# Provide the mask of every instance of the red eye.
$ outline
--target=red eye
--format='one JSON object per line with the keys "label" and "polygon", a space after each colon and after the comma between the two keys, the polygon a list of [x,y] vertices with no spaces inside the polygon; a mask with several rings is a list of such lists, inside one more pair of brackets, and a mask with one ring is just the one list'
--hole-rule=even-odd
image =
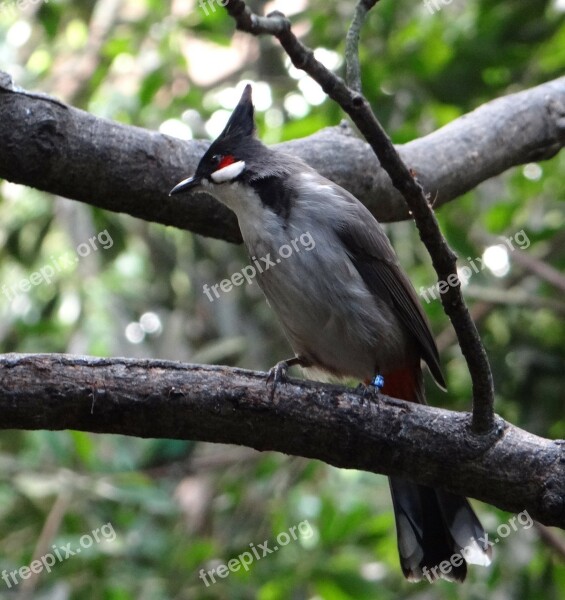
{"label": "red eye", "polygon": [[233,155],[227,155],[222,157],[218,165],[217,170],[223,169],[225,167],[235,162],[235,159]]}

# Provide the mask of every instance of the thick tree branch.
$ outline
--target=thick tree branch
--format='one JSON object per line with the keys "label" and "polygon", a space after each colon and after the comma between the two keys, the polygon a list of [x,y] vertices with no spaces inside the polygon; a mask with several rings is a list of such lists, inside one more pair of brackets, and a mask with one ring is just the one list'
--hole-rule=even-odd
{"label": "thick tree branch", "polygon": [[[316,81],[328,95],[349,115],[369,144],[397,190],[401,193],[413,215],[421,238],[429,253],[439,281],[445,284],[458,280],[456,265],[457,257],[443,236],[434,213],[429,204],[423,188],[404,163],[363,95],[359,92],[351,89],[337,76],[316,59],[312,50],[304,45],[293,33],[290,21],[278,10],[264,18],[254,15],[242,0],[228,0],[225,8],[235,21],[237,28],[255,35],[266,33],[276,37],[296,68],[302,69]],[[468,311],[463,298],[460,285],[450,285],[441,296],[441,302],[454,327],[471,376],[473,395],[473,410],[472,429],[478,433],[485,433],[494,426],[494,387],[492,374],[487,355],[475,325]]]}
{"label": "thick tree branch", "polygon": [[265,374],[217,366],[201,366],[162,361],[76,357],[65,355],[0,355],[0,428],[5,429],[72,429],[146,437],[187,439],[235,444],[322,460],[334,466],[402,476],[421,483],[474,497],[509,511],[527,510],[537,521],[565,528],[565,441],[550,441],[530,434],[496,418],[496,428],[489,435],[479,436],[469,433],[470,415],[406,402],[382,396],[375,402],[364,400],[355,393],[342,387],[295,381],[278,386],[273,403],[268,400]]}
{"label": "thick tree branch", "polygon": [[[13,87],[8,76],[0,77],[0,177],[116,212],[127,213],[139,218],[174,226],[232,242],[241,242],[235,216],[221,204],[204,194],[181,200],[167,195],[170,188],[181,177],[194,171],[209,142],[197,141],[186,142],[156,133],[99,118],[39,94],[30,94]],[[436,207],[455,198],[513,166],[554,156],[565,143],[565,77],[528,90],[492,101],[431,134],[399,147],[400,155],[435,199]],[[312,136],[281,144],[280,148],[301,157],[324,175],[351,191],[383,222],[408,219],[408,209],[368,145],[353,135],[346,126],[328,128]]]}

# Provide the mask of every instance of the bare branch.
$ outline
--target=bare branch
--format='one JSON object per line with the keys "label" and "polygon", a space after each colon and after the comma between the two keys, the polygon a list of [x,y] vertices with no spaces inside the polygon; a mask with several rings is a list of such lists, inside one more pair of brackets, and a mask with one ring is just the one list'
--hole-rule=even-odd
{"label": "bare branch", "polygon": [[[278,11],[267,17],[255,17],[241,0],[228,0],[225,8],[235,20],[238,29],[252,33],[268,33],[275,35],[295,66],[309,74],[322,88],[352,119],[370,145],[395,187],[403,196],[413,215],[421,237],[432,259],[438,278],[448,288],[441,296],[442,304],[454,327],[471,376],[473,392],[473,414],[472,429],[478,433],[488,432],[494,425],[494,386],[489,361],[477,330],[464,302],[460,285],[451,285],[452,280],[457,283],[456,256],[441,233],[439,226],[422,187],[416,180],[403,162],[386,133],[376,118],[367,100],[359,93],[348,88],[341,79],[315,59],[313,51],[302,44],[292,32],[290,22]],[[268,23],[270,17],[276,22],[271,28]]]}
{"label": "bare branch", "polygon": [[520,286],[511,287],[507,289],[500,289],[482,286],[469,285],[465,291],[465,295],[469,298],[494,304],[517,305],[532,308],[547,308],[559,315],[565,316],[565,303],[557,299],[543,297],[534,292],[532,293],[526,291]]}
{"label": "bare branch", "polygon": [[539,523],[535,523],[535,526],[543,542],[551,549],[561,562],[565,562],[565,540],[547,527]]}
{"label": "bare branch", "polygon": [[87,28],[88,38],[83,48],[56,61],[45,85],[49,89],[54,90],[67,102],[72,102],[80,96],[89,84],[103,56],[103,48],[108,39],[119,16],[120,11],[123,7],[121,0],[98,0],[93,7]]}
{"label": "bare branch", "polygon": [[354,15],[346,37],[345,57],[346,65],[346,83],[349,88],[360,93],[362,89],[360,66],[359,61],[359,47],[360,32],[368,13],[379,0],[358,0],[354,11]]}
{"label": "bare branch", "polygon": [[[105,120],[73,108],[45,95],[26,92],[13,86],[8,75],[0,73],[0,177],[116,212],[123,212],[145,220],[157,222],[237,243],[241,241],[235,215],[209,195],[201,194],[181,201],[168,197],[168,191],[182,176],[191,174],[210,143],[202,140],[186,142],[153,132]],[[565,77],[527,90],[492,101],[431,134],[398,147],[401,156],[436,199],[435,206],[443,204],[476,187],[479,183],[516,165],[553,156],[565,143]],[[327,128],[309,137],[280,144],[281,149],[302,158],[322,174],[350,191],[363,202],[382,223],[409,218],[408,207],[367,144],[353,134],[347,126]]]}
{"label": "bare branch", "polygon": [[457,413],[380,396],[377,402],[368,401],[346,388],[294,380],[278,387],[273,403],[266,392],[266,374],[217,366],[202,366],[155,360],[90,358],[65,355],[10,355],[0,355],[0,427],[4,429],[68,429],[156,438],[173,438],[234,444],[321,460],[335,466],[403,476],[417,482],[477,498],[511,512],[526,510],[537,521],[565,528],[565,442],[542,439],[496,418],[496,427],[487,435],[479,436],[469,433],[470,413]]}
{"label": "bare branch", "polygon": [[565,276],[552,266],[537,258],[528,254],[519,252],[512,255],[512,260],[533,273],[543,280],[562,292],[565,292]]}

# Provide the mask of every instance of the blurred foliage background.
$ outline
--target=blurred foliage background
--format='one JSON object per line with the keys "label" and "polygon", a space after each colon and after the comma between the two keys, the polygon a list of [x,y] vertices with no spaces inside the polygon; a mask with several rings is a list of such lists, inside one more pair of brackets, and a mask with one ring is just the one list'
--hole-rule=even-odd
{"label": "blurred foliage background", "polygon": [[[405,583],[397,562],[394,526],[386,478],[366,473],[333,469],[322,463],[245,449],[165,440],[143,440],[78,432],[4,431],[0,433],[0,569],[15,570],[59,546],[79,547],[81,537],[110,522],[116,535],[10,588],[0,579],[0,598],[180,599],[353,600],[399,598],[442,599],[565,597],[564,557],[541,539],[537,527],[519,528],[497,544],[492,568],[471,568],[465,585]],[[65,352],[109,356],[132,356],[235,365],[265,370],[290,351],[256,285],[239,287],[212,303],[202,294],[202,284],[218,282],[248,262],[242,248],[94,208],[4,181],[0,183],[0,347],[2,352]],[[253,80],[260,135],[268,144],[307,135],[344,118],[311,80],[294,70],[271,39],[256,39],[233,32],[233,24],[218,2],[134,0],[6,0],[0,3],[0,64],[21,87],[47,92],[96,115],[187,139],[216,136],[236,102],[242,80]],[[549,161],[522,166],[484,184],[439,211],[440,224],[464,265],[481,256],[489,266],[470,278],[465,292],[492,361],[497,393],[497,412],[515,424],[545,437],[565,437],[563,402],[565,331],[562,269],[565,264],[565,153]],[[364,90],[394,142],[403,143],[432,131],[486,101],[561,76],[565,62],[565,1],[455,0],[449,3],[382,0],[370,15],[362,35],[361,55]],[[292,17],[296,30],[327,66],[341,73],[345,31],[354,7],[354,0],[293,0],[286,2],[249,2],[256,11],[281,9]],[[438,337],[450,391],[448,395],[428,386],[429,403],[459,410],[469,410],[471,393],[468,373],[438,300],[424,303]],[[270,539],[307,519],[313,533],[207,587],[198,575]],[[388,232],[417,289],[434,285],[434,272],[411,222],[388,225]],[[491,537],[512,516],[492,507],[474,503]],[[10,289],[46,265],[61,265],[50,282],[32,283],[25,294]],[[523,249],[493,248],[499,236],[513,236],[522,231]],[[76,248],[101,232],[108,234],[86,254],[79,257]],[[548,266],[554,270],[554,285],[543,276]],[[61,262],[68,253],[78,260]]]}

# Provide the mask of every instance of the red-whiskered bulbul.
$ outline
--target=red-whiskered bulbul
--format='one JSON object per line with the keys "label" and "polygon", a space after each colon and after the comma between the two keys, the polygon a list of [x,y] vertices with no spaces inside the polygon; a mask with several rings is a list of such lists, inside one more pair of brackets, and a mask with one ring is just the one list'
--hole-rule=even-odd
{"label": "red-whiskered bulbul", "polygon": [[[365,206],[346,190],[322,176],[300,159],[267,147],[256,138],[251,86],[247,85],[239,102],[223,131],[200,160],[194,176],[180,182],[169,193],[174,194],[200,187],[235,212],[250,257],[276,256],[280,247],[308,232],[316,244],[313,252],[297,252],[258,275],[258,283],[276,314],[296,356],[277,364],[271,372],[278,381],[291,365],[316,368],[339,377],[352,377],[369,384],[380,374],[379,386],[386,395],[414,402],[425,403],[421,361],[425,361],[438,385],[445,389],[436,345],[416,294],[381,226]],[[404,574],[410,581],[444,579],[464,581],[468,563],[486,565],[490,563],[490,544],[482,526],[466,499],[448,492],[416,484],[395,476],[389,478],[396,522],[400,563]]]}

